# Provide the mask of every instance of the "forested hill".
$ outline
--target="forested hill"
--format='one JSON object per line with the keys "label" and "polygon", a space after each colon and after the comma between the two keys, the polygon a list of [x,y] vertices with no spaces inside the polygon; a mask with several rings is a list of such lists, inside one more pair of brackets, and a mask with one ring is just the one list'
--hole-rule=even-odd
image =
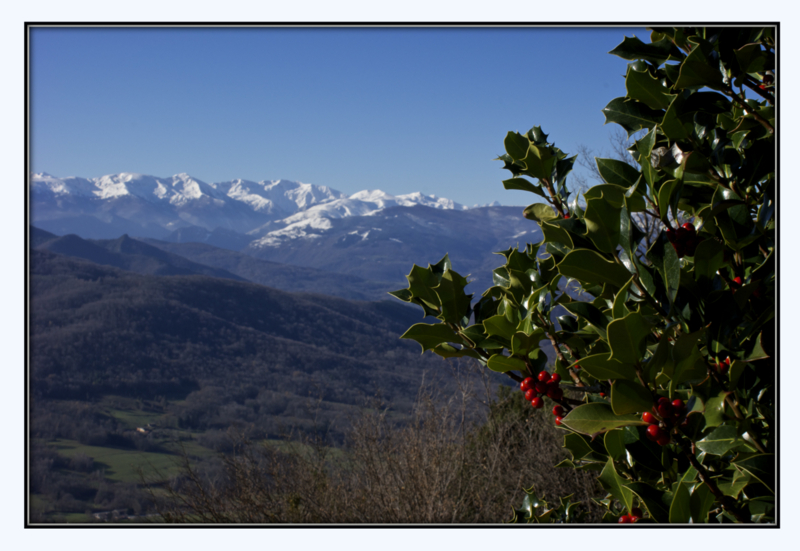
{"label": "forested hill", "polygon": [[[392,302],[356,302],[320,295],[283,292],[256,284],[202,276],[157,276],[141,275],[40,250],[31,251],[31,387],[34,397],[92,399],[107,393],[131,396],[199,399],[201,389],[213,389],[214,398],[203,413],[213,425],[213,411],[268,391],[282,394],[290,402],[296,398],[321,397],[323,408],[336,409],[336,404],[360,404],[379,389],[385,397],[400,409],[411,405],[424,369],[443,370],[443,360],[428,354],[420,357],[418,344],[397,339],[410,325],[422,321],[419,312]],[[257,409],[239,413],[246,419],[259,415]]]}

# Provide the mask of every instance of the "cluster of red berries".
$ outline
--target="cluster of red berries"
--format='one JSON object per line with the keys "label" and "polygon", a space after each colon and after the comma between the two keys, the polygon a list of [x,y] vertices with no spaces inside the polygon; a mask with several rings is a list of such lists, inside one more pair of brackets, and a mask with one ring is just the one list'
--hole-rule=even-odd
{"label": "cluster of red berries", "polygon": [[675,249],[678,257],[682,258],[685,256],[694,256],[697,246],[702,240],[697,234],[694,225],[688,221],[676,230],[668,227],[666,231],[667,237]]}
{"label": "cluster of red berries", "polygon": [[[563,390],[558,386],[561,381],[561,377],[558,373],[551,374],[546,371],[541,371],[538,375],[536,380],[532,377],[527,377],[521,382],[520,387],[526,398],[534,408],[538,409],[543,407],[544,403],[542,397],[546,396],[555,401],[561,400],[563,396]],[[564,415],[564,408],[560,405],[556,405],[552,411],[556,418],[556,424],[560,425],[562,419]]]}
{"label": "cluster of red berries", "polygon": [[728,356],[724,362],[718,362],[717,361],[716,366],[720,372],[720,373],[725,374],[728,370],[731,364],[731,360]]}
{"label": "cluster of red berries", "polygon": [[730,286],[733,292],[735,293],[737,289],[739,289],[743,284],[743,280],[740,276],[736,276],[731,282]]}
{"label": "cluster of red berries", "polygon": [[685,403],[681,399],[676,399],[672,401],[665,397],[661,397],[653,408],[653,410],[658,416],[650,412],[644,412],[641,419],[649,425],[646,430],[647,437],[659,445],[664,446],[670,443],[670,433],[674,424],[680,421],[685,417],[686,409]]}
{"label": "cluster of red berries", "polygon": [[623,515],[619,518],[618,523],[634,523],[641,518],[642,518],[643,514],[641,509],[637,507],[630,508],[630,515]]}

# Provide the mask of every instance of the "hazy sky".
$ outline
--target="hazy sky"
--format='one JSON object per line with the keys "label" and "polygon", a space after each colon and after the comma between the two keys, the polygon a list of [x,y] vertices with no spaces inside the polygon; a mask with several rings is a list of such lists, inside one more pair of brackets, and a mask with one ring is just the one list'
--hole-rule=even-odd
{"label": "hazy sky", "polygon": [[603,125],[602,107],[624,93],[625,61],[608,54],[626,35],[649,36],[642,28],[235,28],[33,28],[30,41],[32,170],[60,176],[95,177],[122,171],[164,176],[185,172],[208,183],[240,178],[255,180],[284,178],[332,187],[348,194],[365,189],[380,189],[396,195],[416,191],[446,197],[468,205],[498,200],[504,204],[527,204],[536,198],[530,194],[503,190],[501,181],[510,176],[494,158],[503,152],[503,138],[508,130],[524,132],[537,124],[566,152],[572,154],[581,142],[596,149],[606,149],[613,125]]}

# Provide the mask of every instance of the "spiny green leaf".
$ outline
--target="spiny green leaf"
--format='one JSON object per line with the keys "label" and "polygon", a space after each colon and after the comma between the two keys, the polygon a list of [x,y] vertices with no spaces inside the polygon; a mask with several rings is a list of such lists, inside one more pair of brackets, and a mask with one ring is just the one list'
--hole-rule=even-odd
{"label": "spiny green leaf", "polygon": [[645,60],[653,63],[657,66],[662,64],[671,59],[680,60],[685,56],[667,37],[650,43],[644,43],[635,36],[633,37],[625,37],[622,42],[608,53],[629,61],[640,60]]}
{"label": "spiny green leaf", "polygon": [[738,468],[746,472],[750,475],[758,480],[768,488],[774,494],[775,482],[775,458],[773,454],[760,454],[732,463]]}
{"label": "spiny green leaf", "polygon": [[628,136],[644,128],[651,128],[662,121],[663,115],[661,111],[653,110],[643,104],[633,101],[628,101],[624,98],[620,97],[613,100],[603,109],[603,113],[606,119],[606,124],[611,123],[617,123],[627,132]]}
{"label": "spiny green leaf", "polygon": [[669,522],[672,524],[687,524],[691,518],[690,495],[689,491],[684,484],[678,484],[673,495],[672,502],[669,509]]}
{"label": "spiny green leaf", "polygon": [[658,79],[651,76],[647,70],[640,72],[635,70],[629,66],[626,78],[627,97],[640,101],[652,109],[657,110],[666,109],[670,104],[674,96],[669,93],[669,88],[664,87]]}
{"label": "spiny green leaf", "polygon": [[621,319],[612,321],[608,326],[608,339],[612,352],[612,358],[626,364],[634,364],[642,359],[646,350],[646,339],[650,332],[650,324],[639,312],[633,312]]}
{"label": "spiny green leaf", "polygon": [[619,476],[615,470],[613,458],[609,458],[598,479],[605,490],[621,503],[626,510],[630,510],[633,505],[633,494],[630,489],[625,486],[626,480]]}
{"label": "spiny green leaf", "polygon": [[626,380],[615,380],[611,387],[611,403],[614,413],[619,415],[649,411],[653,405],[653,399],[651,394],[648,389],[644,387],[638,382]]}
{"label": "spiny green leaf", "polygon": [[495,354],[489,358],[487,365],[491,370],[502,373],[516,370],[517,371],[526,371],[526,364],[522,359],[515,357],[508,357],[501,354]]}
{"label": "spiny green leaf", "polygon": [[542,203],[534,203],[525,208],[523,212],[524,217],[530,220],[534,220],[538,222],[546,221],[558,218],[559,217],[555,210],[549,205]]}
{"label": "spiny green leaf", "polygon": [[711,455],[722,455],[735,448],[743,444],[738,429],[735,425],[723,425],[718,427],[707,436],[696,443],[697,448]]}
{"label": "spiny green leaf", "polygon": [[582,434],[591,435],[606,432],[620,427],[632,425],[641,425],[646,424],[638,416],[632,415],[616,415],[608,404],[597,402],[579,406],[567,414],[562,420],[562,424],[573,430]]}
{"label": "spiny green leaf", "polygon": [[629,272],[623,267],[602,257],[599,253],[586,249],[577,249],[570,252],[558,265],[558,271],[565,277],[576,279],[583,284],[608,284],[617,288],[622,287],[630,277]]}
{"label": "spiny green leaf", "polygon": [[460,343],[461,340],[456,333],[445,324],[428,324],[421,323],[413,325],[399,338],[406,339],[411,339],[417,341],[422,347],[422,351],[431,350],[438,344],[449,342]]}
{"label": "spiny green leaf", "polygon": [[641,501],[647,509],[651,518],[660,523],[669,523],[669,511],[664,502],[664,492],[655,488],[648,484],[641,482],[634,482],[626,485]]}

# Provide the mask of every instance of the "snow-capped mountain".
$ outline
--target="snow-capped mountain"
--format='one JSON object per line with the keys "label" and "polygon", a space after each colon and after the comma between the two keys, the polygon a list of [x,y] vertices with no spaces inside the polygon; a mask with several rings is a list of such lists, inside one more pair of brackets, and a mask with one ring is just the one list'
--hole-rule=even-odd
{"label": "snow-capped mountain", "polygon": [[448,199],[416,193],[394,196],[379,190],[362,191],[349,196],[328,187],[286,180],[264,180],[257,182],[240,179],[217,183],[207,183],[184,173],[165,178],[133,173],[122,173],[93,178],[68,177],[59,178],[46,173],[37,173],[30,178],[33,223],[60,233],[70,232],[89,237],[113,237],[121,232],[159,238],[183,228],[198,227],[210,232],[219,229],[252,235],[254,239],[263,239],[261,246],[274,246],[288,239],[316,235],[330,227],[330,220],[350,216],[369,216],[391,207],[420,205],[440,209],[462,210],[467,208]]}

